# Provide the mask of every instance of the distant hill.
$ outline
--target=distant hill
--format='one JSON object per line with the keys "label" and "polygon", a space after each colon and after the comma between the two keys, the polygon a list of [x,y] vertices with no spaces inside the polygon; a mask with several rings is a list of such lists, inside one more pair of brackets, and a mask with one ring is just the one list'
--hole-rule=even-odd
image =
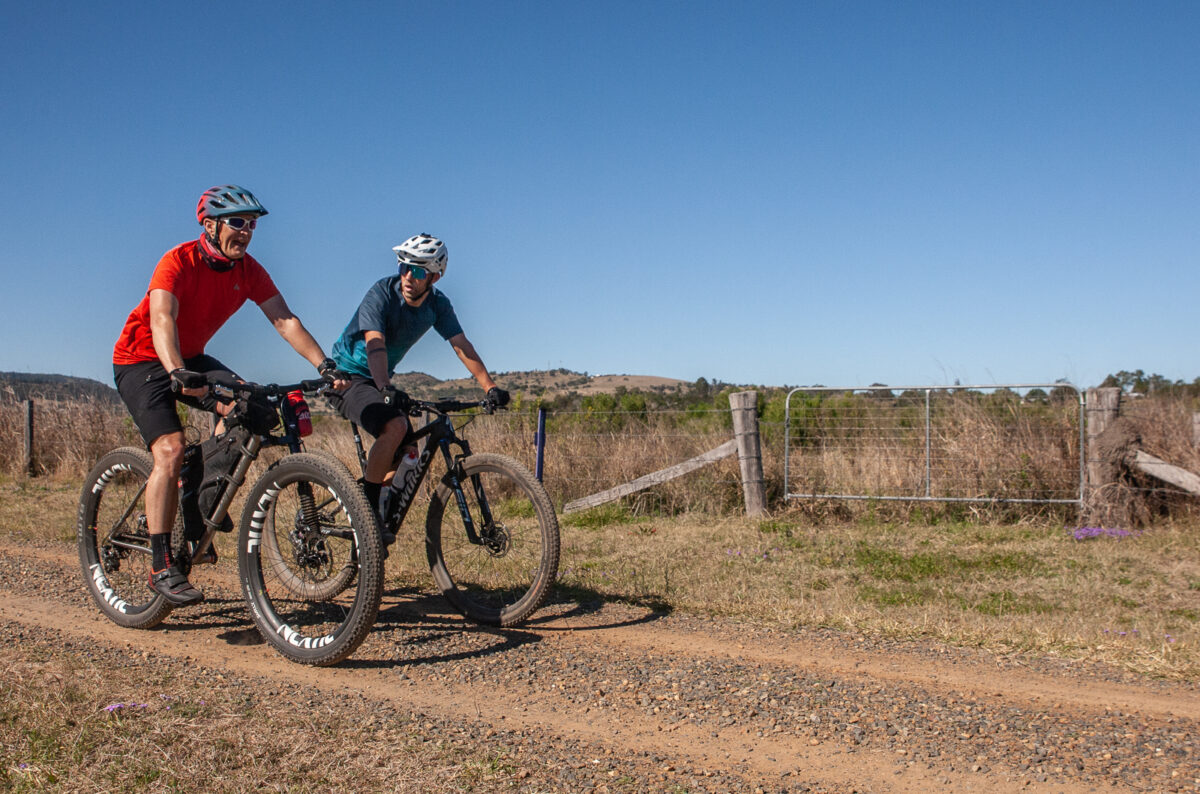
{"label": "distant hill", "polygon": [[118,392],[113,387],[92,379],[52,374],[34,373],[0,372],[0,401],[16,400],[20,401],[32,398],[55,400],[73,400],[88,398],[120,406],[121,402]]}
{"label": "distant hill", "polygon": [[[497,384],[514,394],[520,392],[532,398],[550,399],[573,392],[581,396],[602,393],[614,393],[621,389],[669,393],[683,390],[690,386],[689,382],[676,379],[653,376],[635,375],[591,375],[563,369],[491,373]],[[395,386],[420,399],[467,397],[480,395],[478,385],[472,376],[442,381],[424,373],[410,372],[393,375],[392,382]]]}
{"label": "distant hill", "polygon": [[[623,388],[630,391],[657,392],[667,394],[685,391],[692,384],[682,380],[653,376],[612,374],[604,375],[591,375],[563,369],[492,373],[499,386],[513,393],[524,393],[528,398],[548,400],[573,393],[581,397],[601,393],[614,393]],[[0,401],[23,400],[31,398],[61,400],[89,398],[121,406],[120,396],[112,386],[90,379],[51,374],[0,372]],[[480,389],[471,376],[443,381],[419,371],[393,375],[392,384],[415,397],[423,399],[471,398],[480,396]]]}

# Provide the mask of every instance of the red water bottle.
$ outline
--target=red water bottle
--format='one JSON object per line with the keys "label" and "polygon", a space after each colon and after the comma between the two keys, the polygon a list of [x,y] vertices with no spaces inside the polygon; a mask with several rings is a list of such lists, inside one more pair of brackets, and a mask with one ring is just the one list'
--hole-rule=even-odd
{"label": "red water bottle", "polygon": [[309,407],[301,391],[295,390],[287,393],[287,398],[290,404],[295,417],[298,432],[301,437],[306,437],[312,433],[311,415]]}

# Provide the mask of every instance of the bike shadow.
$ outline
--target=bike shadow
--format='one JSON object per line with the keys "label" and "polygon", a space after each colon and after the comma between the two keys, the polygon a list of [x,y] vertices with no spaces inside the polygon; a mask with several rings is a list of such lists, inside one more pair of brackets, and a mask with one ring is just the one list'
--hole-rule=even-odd
{"label": "bike shadow", "polygon": [[221,598],[207,597],[203,603],[192,607],[181,608],[174,610],[162,628],[170,632],[210,631],[214,629],[225,629],[216,637],[229,644],[242,646],[259,645],[266,643],[249,616],[244,600],[237,598]]}
{"label": "bike shadow", "polygon": [[[539,612],[519,626],[505,628],[480,625],[466,619],[452,608],[443,596],[417,587],[400,587],[387,590],[372,633],[376,640],[391,644],[397,655],[390,658],[350,658],[338,666],[353,669],[396,669],[504,655],[545,640],[545,633],[565,631],[595,631],[647,624],[663,619],[673,611],[670,605],[656,599],[624,599],[582,588],[566,588],[555,592]],[[620,605],[622,614],[614,619],[595,620],[614,604]],[[560,625],[564,621],[577,621],[582,618],[588,622]]]}

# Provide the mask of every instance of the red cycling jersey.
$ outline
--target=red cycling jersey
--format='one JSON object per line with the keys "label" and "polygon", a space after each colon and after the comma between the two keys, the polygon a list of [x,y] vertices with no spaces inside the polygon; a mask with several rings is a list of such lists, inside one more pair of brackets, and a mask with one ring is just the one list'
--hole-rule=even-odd
{"label": "red cycling jersey", "polygon": [[153,345],[149,313],[149,292],[156,289],[166,290],[176,297],[179,307],[176,323],[181,356],[186,359],[202,354],[207,343],[225,322],[249,299],[260,305],[279,292],[266,270],[248,254],[229,271],[219,272],[207,266],[200,256],[198,239],[177,246],[166,253],[155,268],[146,294],[129,316],[114,348],[113,362],[120,366],[159,359]]}

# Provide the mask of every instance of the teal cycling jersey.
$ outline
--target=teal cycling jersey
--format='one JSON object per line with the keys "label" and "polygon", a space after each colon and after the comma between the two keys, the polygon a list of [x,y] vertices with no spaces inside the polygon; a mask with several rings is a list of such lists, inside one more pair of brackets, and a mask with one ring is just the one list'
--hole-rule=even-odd
{"label": "teal cycling jersey", "polygon": [[413,345],[432,327],[447,341],[463,332],[450,301],[440,290],[433,288],[420,306],[412,307],[404,300],[401,290],[401,275],[382,278],[371,287],[343,332],[332,348],[332,357],[339,368],[345,372],[370,378],[365,339],[366,331],[378,331],[384,335],[387,353],[387,372],[390,377],[395,367]]}

